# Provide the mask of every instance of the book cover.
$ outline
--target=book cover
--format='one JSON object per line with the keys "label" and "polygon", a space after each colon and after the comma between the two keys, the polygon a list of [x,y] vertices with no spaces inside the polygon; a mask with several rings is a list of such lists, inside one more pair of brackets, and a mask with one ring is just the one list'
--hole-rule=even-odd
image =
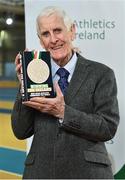
{"label": "book cover", "polygon": [[51,63],[50,54],[49,52],[41,51],[24,51],[24,52],[20,54],[20,61],[22,65],[21,72],[21,86],[22,100],[25,101],[26,101],[33,97],[42,97],[40,96],[49,97],[54,97],[54,93],[51,68]]}

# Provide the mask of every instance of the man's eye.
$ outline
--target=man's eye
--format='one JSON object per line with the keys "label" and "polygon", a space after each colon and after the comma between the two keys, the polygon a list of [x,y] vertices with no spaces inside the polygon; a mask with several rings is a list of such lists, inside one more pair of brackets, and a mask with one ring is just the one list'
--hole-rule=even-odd
{"label": "man's eye", "polygon": [[47,37],[49,36],[49,32],[44,32],[43,31],[42,36]]}
{"label": "man's eye", "polygon": [[62,32],[62,29],[58,28],[53,31],[57,34]]}

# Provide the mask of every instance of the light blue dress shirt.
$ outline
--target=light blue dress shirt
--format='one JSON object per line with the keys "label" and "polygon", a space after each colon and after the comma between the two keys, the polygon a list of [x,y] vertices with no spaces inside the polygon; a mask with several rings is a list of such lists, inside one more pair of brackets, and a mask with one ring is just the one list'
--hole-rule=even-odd
{"label": "light blue dress shirt", "polygon": [[[62,68],[64,68],[70,73],[68,78],[68,82],[70,82],[71,79],[74,72],[74,71],[76,64],[77,60],[77,56],[75,52],[72,57],[68,63]],[[59,77],[60,79],[59,75],[56,74],[57,70],[61,67],[55,63],[53,59],[51,59],[52,74],[53,84],[56,80],[58,83]]]}

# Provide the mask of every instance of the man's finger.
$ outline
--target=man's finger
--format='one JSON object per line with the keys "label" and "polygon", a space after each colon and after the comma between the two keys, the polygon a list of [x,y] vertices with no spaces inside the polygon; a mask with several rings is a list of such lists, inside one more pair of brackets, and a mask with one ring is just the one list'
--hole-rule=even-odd
{"label": "man's finger", "polygon": [[56,83],[54,85],[57,96],[63,96],[63,94],[58,84],[58,82],[54,82]]}
{"label": "man's finger", "polygon": [[45,99],[47,98],[43,97],[34,97],[30,98],[30,101],[33,102],[37,102],[41,103],[45,102]]}
{"label": "man's finger", "polygon": [[18,65],[20,62],[20,55],[19,52],[16,56],[15,61],[15,65]]}

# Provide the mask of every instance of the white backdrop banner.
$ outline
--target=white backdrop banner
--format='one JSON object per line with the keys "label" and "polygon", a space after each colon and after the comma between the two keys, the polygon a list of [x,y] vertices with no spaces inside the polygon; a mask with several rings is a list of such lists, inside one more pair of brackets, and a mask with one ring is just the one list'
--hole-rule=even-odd
{"label": "white backdrop banner", "polygon": [[[26,47],[30,49],[36,49],[41,50],[41,46],[40,46],[36,31],[36,17],[39,13],[44,7],[53,5],[60,7],[65,10],[74,21],[77,30],[76,37],[74,42],[74,46],[78,47],[81,51],[83,56],[89,59],[107,64],[109,66],[114,70],[116,76],[118,88],[118,95],[120,115],[120,124],[115,138],[110,141],[106,142],[106,144],[109,154],[111,160],[113,165],[112,166],[114,174],[115,174],[124,166],[125,162],[125,143],[124,139],[125,131],[125,109],[124,111],[125,105],[125,0],[101,0],[103,1],[97,0],[25,0],[26,37]],[[30,146],[31,138],[28,142],[28,150]]]}

